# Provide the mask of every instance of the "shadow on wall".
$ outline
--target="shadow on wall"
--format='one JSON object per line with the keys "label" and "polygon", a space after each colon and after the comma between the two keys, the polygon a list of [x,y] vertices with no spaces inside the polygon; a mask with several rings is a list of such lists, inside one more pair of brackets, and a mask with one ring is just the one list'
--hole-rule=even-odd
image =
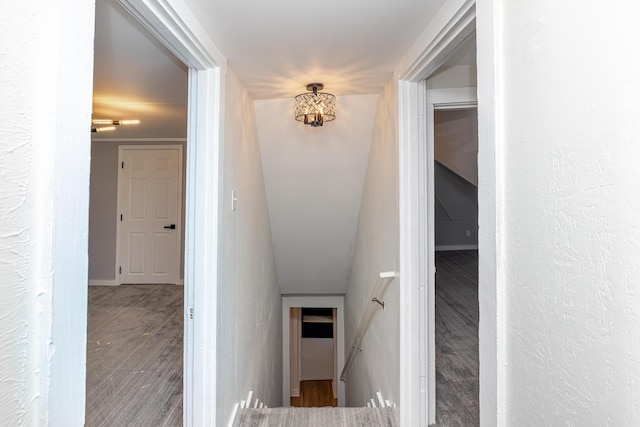
{"label": "shadow on wall", "polygon": [[435,242],[436,250],[477,249],[478,241],[478,196],[477,187],[436,161],[435,164],[434,176],[435,192]]}

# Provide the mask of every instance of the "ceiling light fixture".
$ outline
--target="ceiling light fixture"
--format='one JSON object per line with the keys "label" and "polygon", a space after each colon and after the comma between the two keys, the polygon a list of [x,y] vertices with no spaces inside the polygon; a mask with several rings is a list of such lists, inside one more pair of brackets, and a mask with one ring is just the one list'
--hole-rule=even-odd
{"label": "ceiling light fixture", "polygon": [[[119,120],[103,119],[93,119],[92,122],[91,133],[98,132],[112,131],[116,129],[116,126],[127,125],[136,125],[140,124],[140,120],[136,119]],[[92,125],[103,125],[98,127]]]}
{"label": "ceiling light fixture", "polygon": [[335,120],[336,116],[336,99],[334,95],[328,93],[320,92],[325,86],[321,83],[309,83],[306,88],[313,93],[307,93],[301,94],[295,97],[295,119],[306,124],[316,127],[322,126],[324,122]]}

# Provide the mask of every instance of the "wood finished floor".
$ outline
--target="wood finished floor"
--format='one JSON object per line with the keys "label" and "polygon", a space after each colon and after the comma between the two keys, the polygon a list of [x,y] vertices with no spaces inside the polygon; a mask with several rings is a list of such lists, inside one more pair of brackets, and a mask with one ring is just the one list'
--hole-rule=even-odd
{"label": "wood finished floor", "polygon": [[477,251],[444,251],[436,253],[436,372],[436,426],[441,427],[470,427],[479,426],[479,377],[478,334],[478,258]]}
{"label": "wood finished floor", "polygon": [[125,285],[116,287],[89,286],[88,313],[86,426],[95,427],[147,426],[182,426],[183,372],[183,287],[172,285]]}
{"label": "wood finished floor", "polygon": [[333,396],[332,380],[306,380],[300,382],[300,397],[291,397],[291,405],[295,407],[318,407],[337,406],[337,400]]}

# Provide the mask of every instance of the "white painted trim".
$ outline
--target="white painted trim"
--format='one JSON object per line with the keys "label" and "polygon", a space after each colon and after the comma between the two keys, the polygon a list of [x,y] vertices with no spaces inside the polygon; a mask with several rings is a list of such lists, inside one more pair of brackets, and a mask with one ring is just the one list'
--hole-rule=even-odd
{"label": "white painted trim", "polygon": [[[178,150],[178,166],[177,199],[176,233],[179,237],[176,242],[177,248],[177,253],[183,256],[181,249],[181,241],[184,231],[182,228],[182,211],[181,207],[183,203],[183,145],[118,145],[118,161],[117,165],[118,169],[117,178],[117,212],[119,216],[123,211],[122,207],[124,202],[122,199],[120,176],[121,178],[120,165],[123,160],[123,153],[126,151],[132,151],[137,150],[141,151],[156,150]],[[116,248],[115,265],[114,269],[115,273],[115,280],[118,285],[122,284],[119,269],[122,264],[120,249],[120,244],[123,237],[121,234],[121,222],[116,217]],[[175,279],[176,285],[180,280],[180,262],[178,261],[176,266]]]}
{"label": "white painted trim", "polygon": [[435,423],[435,361],[427,355],[434,352],[434,312],[430,307],[434,307],[434,280],[435,264],[434,259],[433,218],[427,218],[425,214],[433,215],[433,192],[429,192],[427,184],[433,181],[433,153],[433,139],[427,137],[426,126],[433,127],[434,104],[427,105],[426,78],[440,67],[457,47],[471,36],[475,28],[475,0],[449,0],[442,7],[416,42],[400,62],[395,72],[398,76],[399,138],[399,171],[400,265],[400,301],[403,308],[400,318],[400,407],[399,414],[400,426],[424,426]]}
{"label": "white painted trim", "polygon": [[435,110],[447,110],[472,108],[477,106],[477,87],[464,87],[462,88],[434,89],[428,89],[427,93],[428,103],[434,105]]}
{"label": "white painted trim", "polygon": [[[283,339],[283,406],[290,406],[290,390],[289,339],[289,313],[291,307],[304,307],[333,308],[337,308],[337,326],[338,332],[337,341],[338,345],[337,354],[337,366],[341,367],[344,366],[345,360],[344,305],[344,295],[301,295],[297,296],[283,295],[282,299]],[[333,380],[338,386],[338,406],[345,406],[345,386],[344,382],[338,380],[337,374],[341,369],[335,370],[335,376]]]}
{"label": "white painted trim", "polygon": [[184,384],[183,424],[187,427],[195,426],[216,425],[217,411],[216,376],[217,326],[218,258],[219,217],[221,206],[221,176],[223,105],[224,72],[226,60],[204,30],[183,0],[172,0],[170,4],[167,0],[117,0],[189,68],[188,125],[185,230],[185,250],[184,281],[185,285]]}
{"label": "white painted trim", "polygon": [[435,246],[435,250],[438,251],[449,251],[468,250],[476,250],[478,249],[478,245],[441,245],[439,246]]}
{"label": "white painted trim", "polygon": [[120,284],[115,280],[94,280],[90,279],[88,282],[89,287],[90,286],[120,286]]}
{"label": "white painted trim", "polygon": [[503,124],[505,120],[502,89],[503,75],[498,52],[503,52],[500,5],[491,1],[478,3],[477,38],[478,153],[478,203],[479,233],[478,237],[479,255],[479,309],[480,321],[479,336],[480,352],[479,356],[480,370],[479,374],[480,388],[480,425],[503,427],[508,425],[506,418],[507,405],[506,392],[506,282],[503,259],[504,255],[503,222],[505,217],[502,205],[504,198],[504,161],[502,156],[506,142]]}
{"label": "white painted trim", "polygon": [[171,143],[180,142],[187,142],[187,138],[136,138],[114,137],[109,138],[92,138],[92,142],[173,142]]}

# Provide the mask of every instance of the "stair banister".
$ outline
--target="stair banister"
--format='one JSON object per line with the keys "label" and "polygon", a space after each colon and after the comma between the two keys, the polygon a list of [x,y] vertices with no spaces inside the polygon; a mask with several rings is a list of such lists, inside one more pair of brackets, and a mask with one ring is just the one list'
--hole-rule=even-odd
{"label": "stair banister", "polygon": [[339,379],[346,382],[346,376],[356,356],[362,349],[360,346],[361,341],[375,313],[380,309],[384,310],[385,304],[382,298],[388,286],[394,278],[399,275],[395,272],[381,272],[377,280],[367,304],[354,337],[350,351]]}

